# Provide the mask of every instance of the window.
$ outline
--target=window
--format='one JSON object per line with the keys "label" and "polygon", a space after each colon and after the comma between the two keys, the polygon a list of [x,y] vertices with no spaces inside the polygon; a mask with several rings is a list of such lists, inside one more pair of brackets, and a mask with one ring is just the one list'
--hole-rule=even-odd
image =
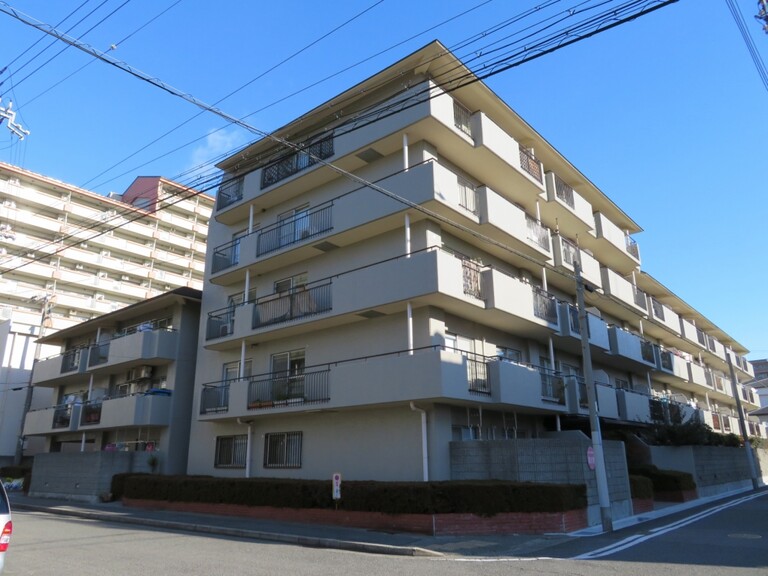
{"label": "window", "polygon": [[294,289],[305,286],[308,282],[307,272],[305,272],[294,276],[276,281],[274,284],[274,293],[279,294],[290,292]]}
{"label": "window", "polygon": [[501,360],[507,361],[515,363],[520,363],[522,359],[521,352],[518,350],[501,346],[497,346],[496,356]]}
{"label": "window", "polygon": [[[235,380],[240,378],[240,361],[235,361],[233,362],[225,363],[223,366],[222,380],[227,381]],[[243,377],[247,377],[251,375],[252,366],[252,362],[250,359],[245,361]]]}
{"label": "window", "polygon": [[220,468],[244,468],[246,463],[247,441],[247,435],[226,436],[220,436],[216,438],[215,467]]}
{"label": "window", "polygon": [[309,235],[309,208],[307,204],[302,206],[278,215],[279,235],[279,246],[284,246],[292,244]]}
{"label": "window", "polygon": [[280,353],[272,355],[271,364],[273,396],[277,400],[295,401],[304,399],[304,386],[305,350],[296,350],[294,351]]}
{"label": "window", "polygon": [[283,433],[271,433],[265,435],[264,454],[264,468],[301,468],[302,444],[303,432],[285,432]]}

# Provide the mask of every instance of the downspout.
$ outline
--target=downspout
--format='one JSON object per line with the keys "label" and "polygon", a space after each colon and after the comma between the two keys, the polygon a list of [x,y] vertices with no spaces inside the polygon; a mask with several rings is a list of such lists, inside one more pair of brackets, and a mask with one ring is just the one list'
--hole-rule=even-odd
{"label": "downspout", "polygon": [[415,412],[419,412],[421,416],[422,455],[423,481],[428,483],[429,479],[429,466],[427,428],[427,415],[425,410],[416,407],[412,400],[410,403],[410,409]]}
{"label": "downspout", "polygon": [[243,422],[239,417],[237,420],[238,424],[247,425],[246,457],[245,472],[245,477],[250,478],[251,463],[252,455],[252,444],[251,440],[252,430],[252,425],[251,421]]}

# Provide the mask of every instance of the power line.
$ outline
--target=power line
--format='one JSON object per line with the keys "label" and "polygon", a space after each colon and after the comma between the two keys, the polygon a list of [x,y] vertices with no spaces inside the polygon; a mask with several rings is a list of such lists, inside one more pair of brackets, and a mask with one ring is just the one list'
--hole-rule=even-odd
{"label": "power line", "polygon": [[732,15],[760,78],[766,90],[768,90],[768,72],[766,72],[766,68],[761,56],[754,43],[750,35],[743,17],[742,13],[732,0],[726,0],[726,3]]}

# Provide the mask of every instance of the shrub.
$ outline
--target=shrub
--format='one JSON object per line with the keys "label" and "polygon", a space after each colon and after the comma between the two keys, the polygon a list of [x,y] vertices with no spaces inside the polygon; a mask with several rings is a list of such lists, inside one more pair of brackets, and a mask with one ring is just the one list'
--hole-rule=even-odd
{"label": "shrub", "polygon": [[644,476],[650,479],[652,483],[654,494],[662,492],[669,492],[695,490],[696,485],[692,475],[686,472],[671,470],[661,470],[652,465],[634,467],[630,470],[630,474]]}
{"label": "shrub", "polygon": [[654,487],[653,482],[649,477],[630,473],[629,478],[631,497],[639,499],[652,499],[654,495]]}
{"label": "shrub", "polygon": [[342,499],[338,502],[333,501],[330,481],[251,478],[230,479],[196,476],[174,476],[122,474],[113,476],[112,489],[114,496],[164,501],[218,503],[252,506],[265,506],[295,508],[340,508],[352,511],[369,511],[393,514],[402,513],[473,513],[487,516],[502,512],[559,512],[587,507],[586,487],[582,485],[539,484],[496,481],[396,482],[346,481],[342,486]]}

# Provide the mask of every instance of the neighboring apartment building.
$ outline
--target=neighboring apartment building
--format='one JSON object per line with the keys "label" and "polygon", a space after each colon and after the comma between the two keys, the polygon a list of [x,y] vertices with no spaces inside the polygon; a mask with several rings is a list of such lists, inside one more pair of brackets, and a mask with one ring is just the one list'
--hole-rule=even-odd
{"label": "neighboring apartment building", "polygon": [[[326,478],[339,471],[347,479],[410,480],[451,479],[451,443],[479,439],[535,438],[570,429],[589,430],[573,263],[580,262],[587,290],[588,332],[603,430],[701,418],[720,432],[739,432],[726,358],[730,353],[739,382],[753,379],[746,349],[640,268],[640,253],[633,236],[640,227],[480,81],[455,88],[469,71],[438,43],[433,43],[275,132],[301,146],[297,152],[265,137],[220,164],[225,173],[211,224],[196,382],[195,407],[188,470],[190,474]],[[736,386],[748,411],[756,406],[752,389]],[[765,428],[750,422],[751,433],[765,435]]]}
{"label": "neighboring apartment building", "polygon": [[33,386],[51,389],[55,400],[50,405],[29,411],[24,426],[25,437],[36,436],[45,439],[45,452],[114,451],[148,451],[157,455],[158,471],[170,474],[182,474],[186,471],[200,307],[200,290],[183,287],[59,331],[42,339],[43,344],[60,347],[61,353],[35,363],[32,378]]}
{"label": "neighboring apartment building", "polygon": [[[160,177],[140,177],[122,194],[99,195],[8,164],[0,163],[0,359],[0,461],[6,462],[15,456],[34,357],[43,358],[56,350],[34,344],[40,334],[46,335],[179,287],[202,289],[208,222],[215,199]],[[49,405],[52,399],[40,389],[33,399],[33,406]]]}
{"label": "neighboring apartment building", "polygon": [[752,384],[759,398],[759,405],[765,409],[760,415],[762,415],[764,421],[766,416],[768,416],[768,359],[759,359],[750,362],[753,367],[755,378]]}

